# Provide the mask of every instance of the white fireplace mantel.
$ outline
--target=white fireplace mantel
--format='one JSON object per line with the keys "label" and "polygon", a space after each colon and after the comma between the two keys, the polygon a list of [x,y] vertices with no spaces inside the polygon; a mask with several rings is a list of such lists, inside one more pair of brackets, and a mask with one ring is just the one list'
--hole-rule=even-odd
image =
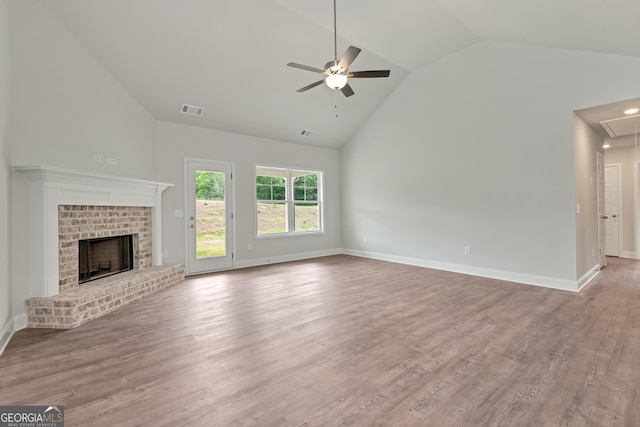
{"label": "white fireplace mantel", "polygon": [[29,229],[27,244],[27,250],[31,260],[28,275],[30,297],[48,297],[58,295],[59,291],[58,205],[119,206],[151,207],[152,219],[152,253],[153,265],[162,265],[162,191],[174,185],[172,184],[119,177],[38,165],[13,167],[18,176],[25,178],[23,188],[26,192],[26,212]]}

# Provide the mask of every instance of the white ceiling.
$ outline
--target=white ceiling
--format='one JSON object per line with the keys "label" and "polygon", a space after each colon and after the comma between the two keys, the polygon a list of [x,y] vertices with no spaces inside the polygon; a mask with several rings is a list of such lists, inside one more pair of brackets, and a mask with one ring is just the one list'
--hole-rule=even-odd
{"label": "white ceiling", "polygon": [[[297,89],[320,79],[318,74],[285,66],[290,61],[321,68],[333,57],[332,1],[325,0],[40,0],[116,79],[157,119],[294,142],[337,148],[345,143],[411,71],[482,40],[512,42],[640,57],[640,0],[394,0],[338,0],[338,56],[351,44],[364,50],[351,66],[350,70],[391,69],[389,79],[356,79],[349,81],[356,95],[347,98],[323,85],[302,93],[295,93]],[[185,103],[206,108],[202,118],[182,115],[178,110]],[[314,132],[312,139],[300,136],[302,129]]]}

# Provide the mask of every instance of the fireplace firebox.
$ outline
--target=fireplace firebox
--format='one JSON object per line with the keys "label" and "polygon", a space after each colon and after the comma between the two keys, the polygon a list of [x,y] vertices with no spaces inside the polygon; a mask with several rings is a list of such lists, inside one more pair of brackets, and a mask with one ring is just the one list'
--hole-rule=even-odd
{"label": "fireplace firebox", "polygon": [[133,269],[134,265],[133,242],[133,235],[118,236],[83,240],[78,241],[79,279],[80,284],[115,274]]}

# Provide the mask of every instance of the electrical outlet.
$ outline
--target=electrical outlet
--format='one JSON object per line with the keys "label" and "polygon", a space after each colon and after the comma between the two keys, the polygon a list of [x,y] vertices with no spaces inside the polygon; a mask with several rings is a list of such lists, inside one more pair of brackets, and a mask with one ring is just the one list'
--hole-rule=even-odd
{"label": "electrical outlet", "polygon": [[166,250],[162,252],[162,257],[163,259],[167,259],[168,257],[168,250],[167,252]]}
{"label": "electrical outlet", "polygon": [[466,255],[470,255],[471,247],[469,246],[465,246],[463,250],[464,250],[464,254]]}
{"label": "electrical outlet", "polygon": [[253,245],[252,243],[248,243],[248,250],[252,250],[253,249]]}
{"label": "electrical outlet", "polygon": [[368,237],[366,236],[363,237],[363,241],[366,245],[368,242]]}
{"label": "electrical outlet", "polygon": [[107,162],[109,165],[114,165],[114,167],[117,163],[117,162],[115,158],[109,158],[108,157]]}

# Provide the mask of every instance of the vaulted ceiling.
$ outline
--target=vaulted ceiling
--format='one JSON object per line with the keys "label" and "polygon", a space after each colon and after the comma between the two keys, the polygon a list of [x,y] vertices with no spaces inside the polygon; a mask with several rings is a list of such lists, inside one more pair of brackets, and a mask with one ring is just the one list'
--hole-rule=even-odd
{"label": "vaulted ceiling", "polygon": [[[157,119],[300,143],[336,148],[342,147],[410,72],[480,41],[501,41],[640,57],[640,0],[395,0],[337,0],[338,56],[351,44],[363,49],[349,70],[391,69],[389,79],[359,79],[349,81],[356,95],[347,98],[323,85],[300,94],[295,90],[320,79],[320,75],[286,66],[289,61],[321,68],[333,57],[333,5],[331,0],[39,0],[130,93]],[[183,103],[205,108],[203,117],[187,116],[179,112]],[[301,136],[303,129],[312,132],[312,137]]]}

